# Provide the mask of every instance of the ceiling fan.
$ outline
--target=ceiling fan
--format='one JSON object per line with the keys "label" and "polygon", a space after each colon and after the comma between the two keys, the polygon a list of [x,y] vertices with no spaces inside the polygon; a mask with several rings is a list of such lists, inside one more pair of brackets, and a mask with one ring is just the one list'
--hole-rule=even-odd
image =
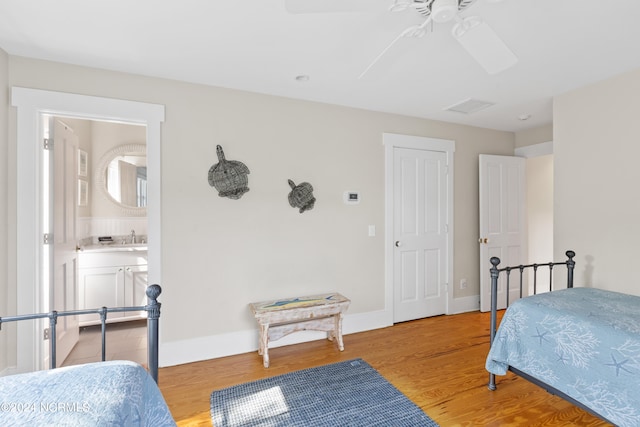
{"label": "ceiling fan", "polygon": [[[400,40],[406,37],[419,38],[425,36],[429,30],[430,24],[445,24],[451,22],[455,22],[451,30],[452,35],[471,56],[490,74],[496,74],[509,68],[519,62],[515,55],[492,29],[480,17],[472,16],[461,18],[460,13],[478,0],[395,0],[389,8],[390,12],[401,12],[412,9],[426,18],[422,24],[409,27],[403,31],[374,59],[358,78],[362,78],[382,57],[389,50]],[[292,13],[311,13],[357,11],[365,10],[371,6],[372,0],[285,0],[285,7]],[[503,0],[486,0],[487,2],[496,3]]]}

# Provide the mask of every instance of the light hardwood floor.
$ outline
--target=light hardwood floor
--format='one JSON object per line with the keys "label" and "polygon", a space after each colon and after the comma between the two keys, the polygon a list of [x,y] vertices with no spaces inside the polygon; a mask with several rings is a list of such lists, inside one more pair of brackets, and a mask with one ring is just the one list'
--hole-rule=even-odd
{"label": "light hardwood floor", "polygon": [[[146,319],[126,322],[107,324],[105,360],[130,360],[147,366],[147,336]],[[80,327],[79,340],[61,366],[68,366],[101,361],[101,326]]]}
{"label": "light hardwood floor", "polygon": [[487,389],[488,374],[483,367],[488,350],[489,315],[476,312],[450,316],[441,316],[404,323],[383,329],[344,336],[345,351],[340,353],[333,343],[324,340],[270,349],[271,366],[264,369],[261,358],[256,352],[160,369],[159,378],[160,388],[178,425],[183,426],[211,426],[209,411],[209,397],[213,390],[293,371],[356,358],[364,359],[443,427],[456,426],[603,426],[609,425],[578,408],[530,383],[509,373],[506,377],[498,377],[498,389],[493,392]]}

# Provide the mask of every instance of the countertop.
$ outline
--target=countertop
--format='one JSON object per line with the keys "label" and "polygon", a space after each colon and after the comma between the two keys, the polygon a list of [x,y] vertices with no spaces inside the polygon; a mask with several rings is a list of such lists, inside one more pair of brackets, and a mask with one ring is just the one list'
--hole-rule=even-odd
{"label": "countertop", "polygon": [[89,245],[78,248],[78,252],[82,253],[111,252],[132,252],[147,251],[148,248],[147,243],[133,244],[120,244],[114,243],[112,244],[97,244]]}

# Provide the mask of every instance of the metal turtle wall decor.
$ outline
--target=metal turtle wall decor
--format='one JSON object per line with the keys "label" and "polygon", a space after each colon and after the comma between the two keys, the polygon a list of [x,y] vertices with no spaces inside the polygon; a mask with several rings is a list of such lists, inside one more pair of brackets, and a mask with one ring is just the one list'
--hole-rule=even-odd
{"label": "metal turtle wall decor", "polygon": [[211,186],[217,188],[219,197],[226,197],[232,199],[239,199],[245,193],[249,191],[248,184],[248,175],[250,172],[248,168],[244,163],[237,161],[226,160],[222,147],[217,144],[216,151],[219,162],[210,168],[208,174],[208,181]]}
{"label": "metal turtle wall decor", "polygon": [[299,212],[302,213],[313,208],[316,201],[315,197],[313,195],[313,189],[312,185],[306,182],[296,185],[293,181],[289,179],[288,181],[289,185],[292,189],[288,196],[289,204],[295,208],[299,208]]}

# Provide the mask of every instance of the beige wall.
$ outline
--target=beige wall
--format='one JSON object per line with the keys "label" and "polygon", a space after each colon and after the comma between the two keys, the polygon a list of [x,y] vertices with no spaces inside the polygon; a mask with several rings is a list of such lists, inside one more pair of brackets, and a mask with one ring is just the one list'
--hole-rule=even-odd
{"label": "beige wall", "polygon": [[[516,155],[527,157],[526,166],[527,217],[528,257],[528,263],[535,263],[548,262],[555,259],[553,249],[553,149],[553,124],[517,131],[515,135],[516,147]],[[548,284],[548,278],[545,278],[542,285]],[[564,259],[560,253],[558,260]]]}
{"label": "beige wall", "polygon": [[553,125],[551,124],[542,126],[528,129],[516,132],[515,135],[515,147],[517,148],[546,142],[553,141]]}
{"label": "beige wall", "polygon": [[[553,154],[528,158],[526,162],[527,202],[528,263],[542,263],[554,260],[553,237],[554,228],[553,219],[553,187],[554,183],[553,166]],[[541,274],[539,285],[547,285],[549,281],[547,276]],[[562,253],[557,255],[557,260],[564,260]]]}
{"label": "beige wall", "polygon": [[[162,234],[163,313],[161,336],[163,342],[176,342],[257,329],[246,305],[251,301],[338,290],[352,299],[349,315],[372,312],[384,309],[384,154],[381,134],[389,132],[455,140],[454,285],[463,277],[470,283],[464,294],[455,289],[455,298],[479,295],[478,207],[478,154],[513,154],[514,133],[496,131],[303,101],[14,57],[10,57],[10,85],[147,102],[166,105],[166,120],[162,127]],[[223,145],[227,159],[243,161],[250,169],[249,192],[239,200],[221,199],[207,181],[208,169],[217,162],[215,144]],[[288,179],[311,182],[317,201],[315,209],[301,214],[287,204]],[[347,206],[341,201],[344,190],[358,190],[363,198],[359,205]],[[368,225],[376,225],[377,237],[367,237]]]}
{"label": "beige wall", "polygon": [[[6,52],[0,49],[0,98],[0,313],[7,313],[8,307],[7,303],[9,295],[8,290],[9,277],[8,276],[8,232],[9,232],[7,219],[8,209],[8,176],[9,172],[8,157],[8,108],[9,103],[8,92],[8,65],[9,59]],[[7,366],[7,334],[0,332],[0,372]]]}
{"label": "beige wall", "polygon": [[638,243],[640,239],[640,197],[638,191],[640,176],[638,161],[640,154],[640,121],[637,116],[640,109],[640,69],[614,78],[558,96],[554,101],[554,167],[555,183],[554,210],[555,236],[554,251],[557,256],[569,248],[576,251],[577,284],[619,291],[640,295],[633,267],[638,261]]}

